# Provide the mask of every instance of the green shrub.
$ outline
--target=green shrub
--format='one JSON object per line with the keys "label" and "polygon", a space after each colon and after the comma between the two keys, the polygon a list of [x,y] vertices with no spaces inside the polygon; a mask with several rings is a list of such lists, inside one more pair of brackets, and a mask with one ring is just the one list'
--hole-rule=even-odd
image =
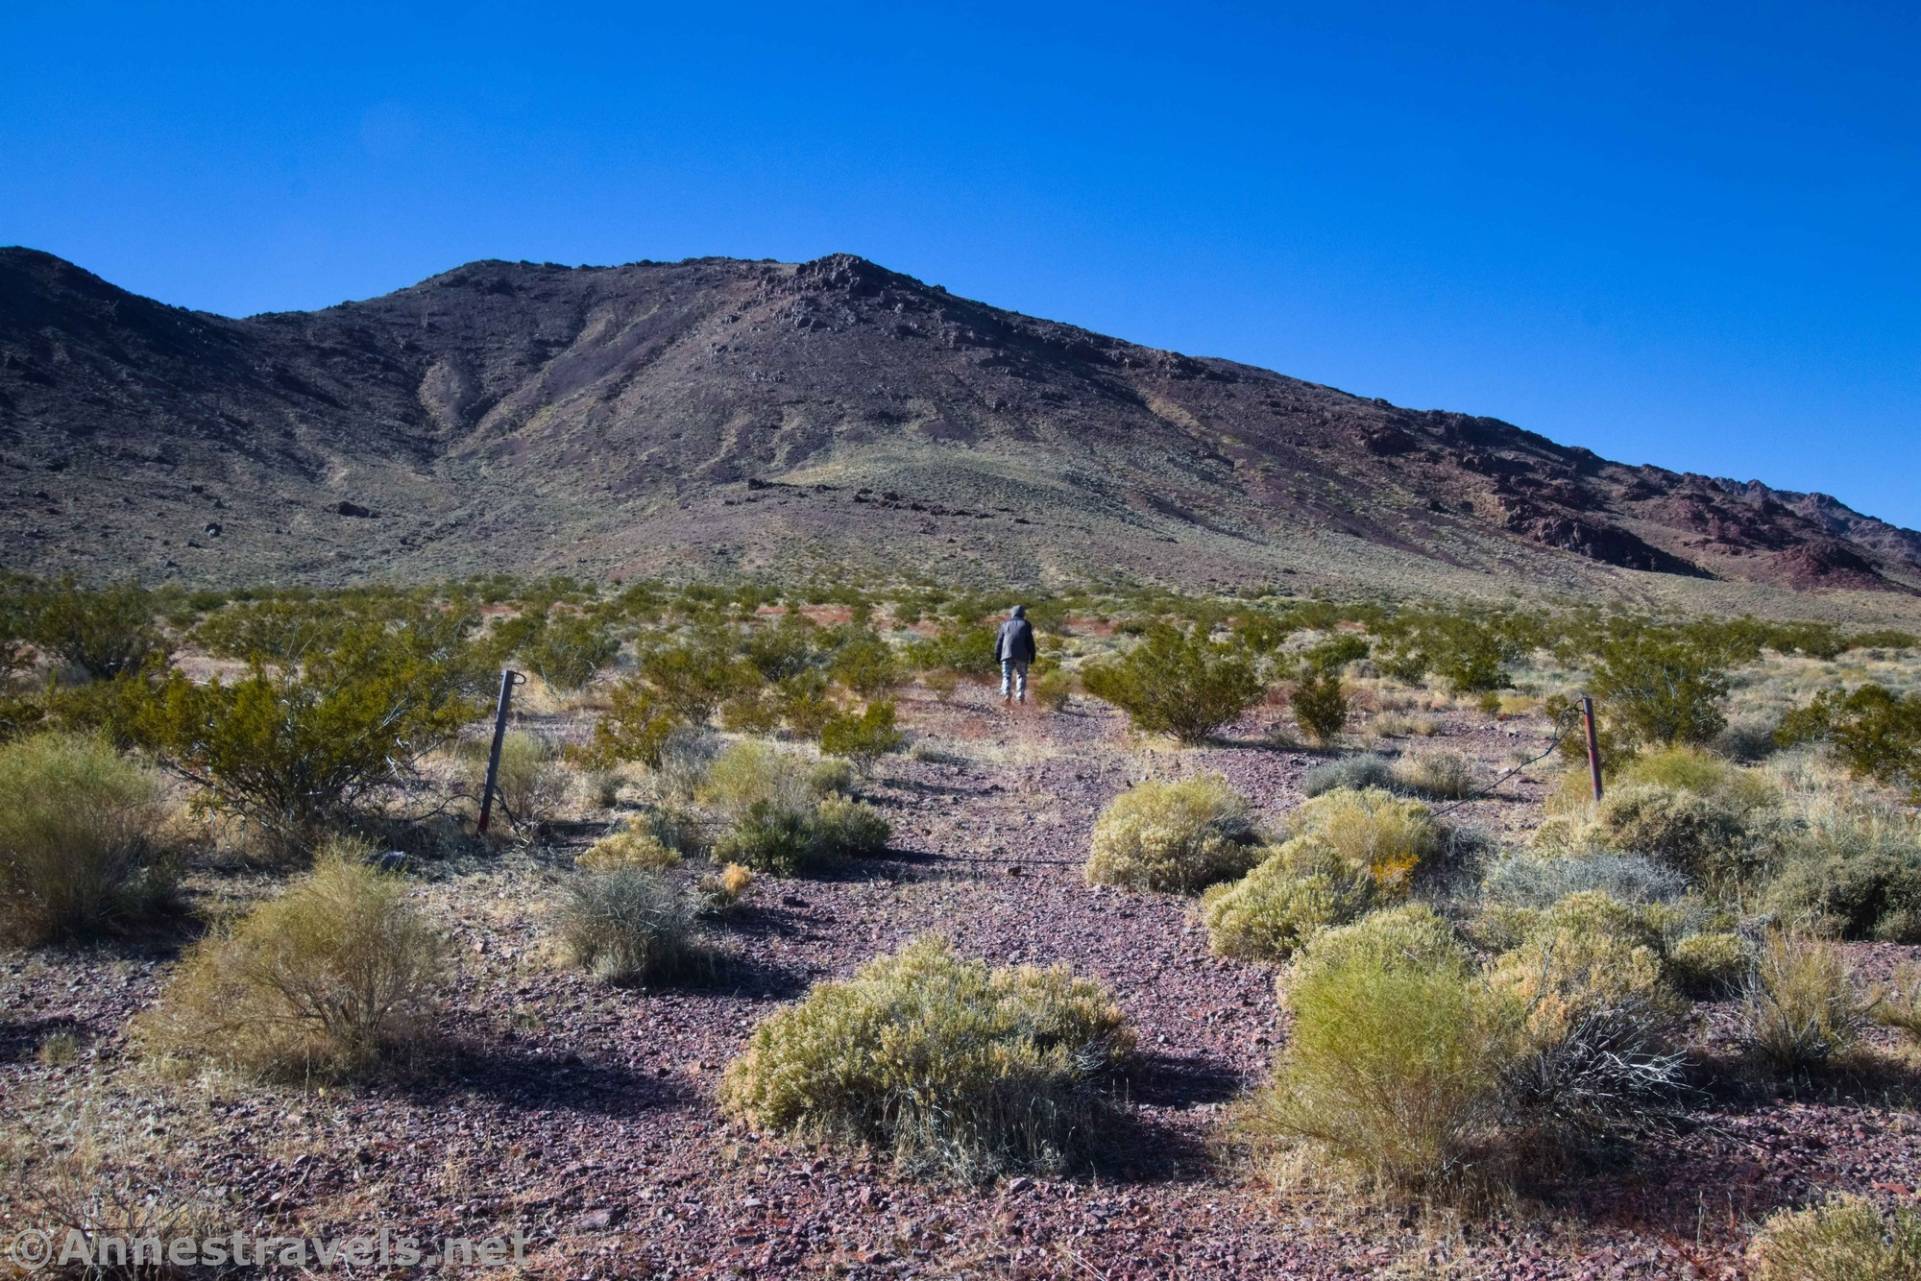
{"label": "green shrub", "polygon": [[1759,771],[1745,769],[1696,747],[1668,747],[1640,754],[1624,762],[1615,778],[1616,787],[1647,786],[1688,792],[1722,803],[1727,809],[1747,817],[1779,802],[1780,790]]}
{"label": "green shrub", "polygon": [[694,937],[695,906],[689,895],[670,877],[653,867],[629,865],[583,874],[570,883],[555,916],[556,931],[571,962],[609,983],[629,986],[683,974],[704,956]]}
{"label": "green shrub", "polygon": [[1345,727],[1349,713],[1349,702],[1337,673],[1311,664],[1304,668],[1294,685],[1290,695],[1290,707],[1297,725],[1312,743],[1325,745],[1333,742]]}
{"label": "green shrub", "polygon": [[1609,791],[1595,811],[1596,829],[1609,848],[1651,856],[1702,883],[1725,890],[1737,886],[1757,871],[1763,854],[1743,815],[1719,799],[1688,791],[1645,784]]}
{"label": "green shrub", "polygon": [[830,796],[806,808],[786,808],[769,801],[755,802],[739,815],[715,844],[713,856],[719,862],[736,862],[756,871],[792,876],[830,869],[850,857],[870,856],[884,851],[891,830],[885,819],[867,804]]}
{"label": "green shrub", "polygon": [[1030,692],[1036,704],[1056,712],[1066,711],[1076,687],[1075,677],[1060,668],[1046,667],[1034,673],[1030,682]]}
{"label": "green shrub", "polygon": [[1832,806],[1777,836],[1778,867],[1761,895],[1764,907],[1776,916],[1832,937],[1907,943],[1921,942],[1921,824],[1897,813],[1864,806]]}
{"label": "green shrub", "polygon": [[1236,647],[1210,642],[1199,630],[1189,636],[1170,628],[1155,627],[1122,658],[1089,664],[1083,671],[1083,685],[1089,693],[1124,710],[1139,732],[1171,734],[1184,743],[1199,744],[1251,708],[1262,694],[1262,685],[1252,662]]}
{"label": "green shrub", "polygon": [[1812,938],[1783,932],[1771,936],[1763,945],[1746,982],[1736,1032],[1743,1046],[1760,1061],[1783,1072],[1798,1072],[1820,1067],[1855,1047],[1867,1022],[1868,1006],[1854,989],[1851,968],[1838,948]]}
{"label": "green shrub", "polygon": [[166,662],[169,650],[154,622],[155,606],[150,594],[133,583],[96,591],[82,590],[69,581],[38,595],[30,604],[26,635],[39,647],[94,679],[106,680]]}
{"label": "green shrub", "polygon": [[822,726],[819,739],[821,750],[828,754],[847,758],[863,771],[869,770],[880,756],[898,750],[905,738],[896,725],[896,708],[893,700],[880,700],[871,703],[859,713],[845,713],[833,716]]}
{"label": "green shrub", "polygon": [[1380,888],[1391,893],[1404,891],[1419,865],[1439,849],[1442,836],[1424,805],[1379,789],[1333,791],[1303,802],[1289,817],[1294,833],[1314,835],[1332,845],[1349,864],[1368,869]]}
{"label": "green shrub", "polygon": [[1367,869],[1347,862],[1330,846],[1315,837],[1296,837],[1275,850],[1238,882],[1213,886],[1202,899],[1202,916],[1213,951],[1220,955],[1255,960],[1284,960],[1322,930],[1355,921],[1373,907],[1378,891]]}
{"label": "green shrub", "polygon": [[369,626],[352,632],[337,649],[311,656],[301,670],[273,672],[258,668],[242,681],[197,684],[176,671],[151,691],[142,685],[128,728],[131,737],[207,792],[212,805],[250,820],[286,849],[299,848],[375,792],[403,781],[419,757],[449,742],[478,709],[462,694],[466,677],[457,653],[431,634]]}
{"label": "green shrub", "polygon": [[1258,860],[1257,835],[1246,802],[1218,775],[1204,775],[1177,781],[1146,780],[1118,796],[1098,817],[1092,835],[1092,853],[1084,872],[1089,883],[1193,893],[1214,882],[1241,875]]}
{"label": "green shrub", "polygon": [[886,852],[892,829],[885,818],[872,805],[831,794],[820,801],[814,812],[814,839],[817,846],[831,852],[830,857],[874,857]]}
{"label": "green shrub", "polygon": [[907,1172],[981,1181],[1006,1171],[1057,1172],[1084,1154],[1101,1118],[1100,1076],[1130,1054],[1134,1038],[1105,990],[1062,969],[994,969],[956,956],[940,941],[923,939],[865,966],[850,980],[817,984],[805,999],[764,1019],[724,1076],[720,1098],[725,1109],[756,1127],[880,1148]]}
{"label": "green shrub", "polygon": [[1309,769],[1303,777],[1302,788],[1309,799],[1336,790],[1391,789],[1394,785],[1392,770],[1386,758],[1370,753],[1361,753],[1322,763]]}
{"label": "green shrub", "polygon": [[1724,708],[1729,689],[1728,676],[1718,660],[1706,650],[1644,628],[1618,635],[1601,646],[1595,670],[1594,691],[1613,727],[1632,744],[1658,745],[1710,743],[1726,724]]}
{"label": "green shrub", "polygon": [[707,765],[695,795],[725,820],[736,820],[756,805],[764,803],[778,809],[795,811],[812,808],[819,799],[844,787],[844,776],[832,771],[831,763],[816,760],[797,751],[786,750],[764,742],[743,739],[719,752]]}
{"label": "green shrub", "polygon": [[163,1057],[206,1061],[261,1076],[344,1075],[366,1068],[383,1052],[403,1046],[419,1035],[447,975],[448,953],[443,941],[408,903],[404,881],[366,865],[367,848],[338,843],[320,852],[312,872],[244,917],[229,931],[209,937],[190,949],[141,1031],[145,1044]]}
{"label": "green shrub", "polygon": [[859,633],[842,643],[835,653],[828,670],[831,677],[858,696],[868,699],[875,699],[900,685],[902,680],[901,666],[890,646],[878,636],[868,632]]}
{"label": "green shrub", "polygon": [[1394,761],[1391,772],[1394,786],[1411,794],[1431,799],[1456,800],[1473,795],[1479,784],[1474,768],[1463,754],[1451,751],[1432,750],[1408,753]]}
{"label": "green shrub", "polygon": [[584,687],[604,668],[612,663],[620,648],[619,639],[603,626],[584,615],[545,621],[535,637],[521,649],[524,662],[549,686],[559,691],[573,691]]}
{"label": "green shrub", "polygon": [[1454,1181],[1491,1143],[1500,1117],[1503,1071],[1513,1054],[1512,1018],[1476,979],[1466,954],[1425,909],[1405,909],[1368,916],[1355,924],[1324,932],[1307,945],[1288,982],[1287,999],[1293,1018],[1290,1037],[1276,1060],[1273,1083],[1255,1095],[1246,1122],[1257,1137],[1307,1141],[1371,1179],[1399,1189],[1436,1190]]}
{"label": "green shrub", "polygon": [[1789,714],[1780,727],[1778,738],[1784,743],[1824,740],[1856,777],[1871,778],[1921,795],[1921,695],[1897,693],[1877,684],[1867,684],[1844,694],[1834,690],[1821,691],[1808,706]]}
{"label": "green shrub", "polygon": [[158,780],[101,740],[66,733],[44,732],[0,746],[0,937],[28,945],[82,938],[154,907],[170,891],[170,876],[156,849],[156,832],[164,813]]}
{"label": "green shrub", "polygon": [[1796,1211],[1786,1209],[1771,1216],[1751,1243],[1747,1255],[1757,1281],[1912,1281],[1921,1276],[1921,1212],[1900,1206],[1885,1216],[1865,1197],[1837,1193],[1823,1204]]}

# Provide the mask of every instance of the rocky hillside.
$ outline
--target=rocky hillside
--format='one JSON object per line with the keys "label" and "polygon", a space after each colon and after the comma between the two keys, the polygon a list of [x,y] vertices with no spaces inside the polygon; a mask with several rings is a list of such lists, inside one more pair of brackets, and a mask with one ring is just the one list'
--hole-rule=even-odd
{"label": "rocky hillside", "polygon": [[494,569],[596,573],[875,572],[1023,582],[1128,578],[1201,585],[1274,580],[1346,590],[1596,590],[1644,597],[1717,581],[1907,598],[1921,591],[1921,535],[1854,512],[1830,497],[1614,463],[1490,418],[1406,409],[1239,364],[1160,351],[990,307],[843,254],[801,264],[714,259],[595,268],[479,261],[364,303],[233,320],[136,297],[52,255],[0,249],[0,560],[11,569],[220,583],[438,577]]}

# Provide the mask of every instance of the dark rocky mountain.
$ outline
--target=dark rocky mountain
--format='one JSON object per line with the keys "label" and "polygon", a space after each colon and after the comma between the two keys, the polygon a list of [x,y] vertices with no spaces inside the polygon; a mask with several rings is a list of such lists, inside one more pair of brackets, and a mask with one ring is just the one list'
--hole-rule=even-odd
{"label": "dark rocky mountain", "polygon": [[1614,463],[1491,418],[1407,409],[1231,362],[1159,351],[973,302],[846,254],[797,264],[713,259],[594,268],[478,261],[378,299],[235,320],[142,299],[44,252],[0,249],[0,559],[14,570],[217,583],[439,577],[498,568],[527,573],[906,573],[1019,582],[1129,578],[1195,585],[1273,580],[1344,590],[1592,590],[1653,599],[1712,583],[1909,596],[1921,589],[1921,535],[1857,513],[1826,496]]}

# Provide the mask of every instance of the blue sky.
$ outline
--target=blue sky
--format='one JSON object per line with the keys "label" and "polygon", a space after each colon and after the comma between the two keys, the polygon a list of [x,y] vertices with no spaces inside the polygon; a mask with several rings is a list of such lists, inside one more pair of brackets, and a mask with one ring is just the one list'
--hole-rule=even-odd
{"label": "blue sky", "polygon": [[1150,5],[786,4],[573,6],[557,17],[529,5],[111,5],[12,0],[0,8],[0,240],[57,252],[130,289],[189,306],[238,315],[374,295],[479,256],[595,264],[709,254],[800,259],[845,249],[985,301],[1192,353],[1228,356],[1404,404],[1490,414],[1620,459],[1828,491],[1866,511],[1921,528],[1921,7],[1910,5]]}

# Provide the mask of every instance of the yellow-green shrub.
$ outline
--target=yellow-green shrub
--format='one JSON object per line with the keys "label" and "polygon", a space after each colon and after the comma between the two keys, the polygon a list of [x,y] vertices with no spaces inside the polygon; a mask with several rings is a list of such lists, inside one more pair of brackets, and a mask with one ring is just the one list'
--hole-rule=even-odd
{"label": "yellow-green shrub", "polygon": [[100,739],[57,732],[43,732],[0,746],[0,938],[30,944],[80,938],[156,906],[168,893],[172,880],[157,847],[156,832],[164,814],[159,780]]}
{"label": "yellow-green shrub", "polygon": [[1219,955],[1249,959],[1284,960],[1323,929],[1348,923],[1365,914],[1374,904],[1378,889],[1367,869],[1348,862],[1329,844],[1306,835],[1285,842],[1239,881],[1213,886],[1203,897],[1201,911],[1212,949]]}
{"label": "yellow-green shrub", "polygon": [[1338,790],[1307,800],[1290,815],[1290,827],[1295,833],[1316,836],[1335,848],[1347,862],[1367,868],[1383,891],[1402,892],[1420,863],[1438,850],[1442,836],[1425,805],[1382,789]]}
{"label": "yellow-green shrub", "polygon": [[1755,873],[1762,855],[1744,816],[1719,798],[1680,789],[1644,784],[1609,791],[1594,812],[1598,835],[1612,849],[1655,857],[1708,886],[1730,890]]}
{"label": "yellow-green shrub", "polygon": [[1745,987],[1736,1032],[1744,1047],[1758,1059],[1779,1071],[1796,1072],[1817,1068],[1848,1052],[1857,1044],[1867,1021],[1869,1004],[1855,991],[1851,966],[1837,947],[1814,938],[1783,932],[1771,936],[1760,949]]}
{"label": "yellow-green shrub", "polygon": [[939,940],[923,939],[864,967],[850,980],[817,984],[805,999],[764,1019],[723,1077],[722,1106],[757,1127],[870,1146],[889,1153],[906,1172],[978,1180],[1009,1170],[1057,1171],[1083,1153],[1100,1118],[1099,1075],[1129,1054],[1134,1041],[1119,1010],[1103,989],[1062,969],[996,969],[957,956]]}
{"label": "yellow-green shrub", "polygon": [[678,865],[681,861],[680,851],[664,845],[645,817],[637,816],[627,820],[620,828],[597,841],[574,860],[583,871],[606,872],[622,868],[635,868],[658,871]]}
{"label": "yellow-green shrub", "polygon": [[418,1035],[447,974],[448,955],[443,940],[409,904],[404,881],[366,865],[366,848],[339,842],[320,853],[313,870],[276,898],[256,907],[230,929],[196,944],[187,954],[141,1031],[148,1048],[166,1057],[207,1061],[262,1076],[294,1077],[351,1073]]}
{"label": "yellow-green shrub", "polygon": [[1757,1281],[1914,1281],[1921,1276],[1921,1212],[1898,1206],[1885,1216],[1865,1197],[1839,1193],[1820,1206],[1778,1212],[1765,1223],[1746,1252]]}
{"label": "yellow-green shrub", "polygon": [[1468,957],[1430,911],[1409,908],[1381,913],[1321,934],[1307,945],[1287,982],[1287,1002],[1294,1015],[1290,1037],[1276,1060],[1273,1082],[1253,1098],[1245,1121],[1256,1137],[1309,1142],[1369,1178],[1402,1189],[1433,1189],[1447,1185],[1494,1140],[1501,1110],[1503,1072],[1513,1053],[1512,1017],[1478,980]]}
{"label": "yellow-green shrub", "polygon": [[1666,956],[1667,973],[1681,991],[1698,996],[1713,996],[1729,990],[1741,982],[1751,965],[1750,947],[1738,933],[1724,931],[1710,931],[1683,936],[1671,945]]}
{"label": "yellow-green shrub", "polygon": [[1245,799],[1233,791],[1221,775],[1203,775],[1176,781],[1149,780],[1136,785],[1110,803],[1097,819],[1092,836],[1092,853],[1084,872],[1089,883],[1191,893],[1215,882],[1242,874],[1258,860],[1257,837]]}
{"label": "yellow-green shrub", "polygon": [[1185,743],[1199,743],[1237,718],[1258,700],[1263,688],[1250,658],[1237,647],[1213,643],[1199,630],[1187,635],[1171,628],[1156,626],[1132,649],[1119,658],[1089,664],[1082,672],[1086,691],[1125,710],[1137,731],[1171,734]]}

